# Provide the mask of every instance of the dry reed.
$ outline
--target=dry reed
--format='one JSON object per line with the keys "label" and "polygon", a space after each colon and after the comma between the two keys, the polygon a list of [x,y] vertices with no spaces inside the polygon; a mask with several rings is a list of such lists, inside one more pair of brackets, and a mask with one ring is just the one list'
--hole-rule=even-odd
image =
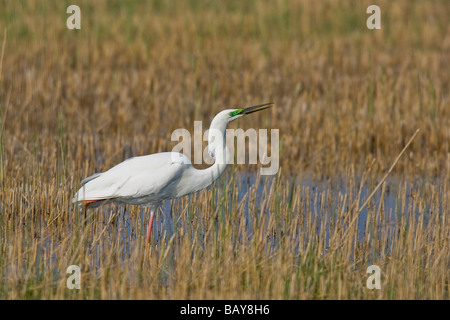
{"label": "dry reed", "polygon": [[[162,1],[78,1],[82,12],[82,30],[72,32],[66,28],[66,3],[62,1],[3,1],[0,7],[0,34],[2,41],[0,69],[0,299],[449,299],[449,204],[450,134],[449,70],[450,44],[448,20],[450,13],[447,1],[376,1],[382,10],[382,30],[373,32],[365,28],[367,1]],[[214,114],[225,107],[247,106],[268,101],[277,102],[270,112],[245,118],[232,127],[280,129],[280,172],[273,178],[256,176],[258,165],[234,165],[208,190],[168,203],[163,214],[158,214],[154,244],[144,251],[144,232],[148,216],[141,208],[108,206],[84,214],[70,203],[82,177],[105,170],[128,157],[170,150],[177,143],[170,141],[171,132],[178,127],[193,131],[193,120],[203,120],[205,130]],[[66,286],[68,265],[80,265],[82,274],[81,290],[69,290]],[[381,267],[382,290],[368,290],[366,268],[373,264]],[[394,160],[418,127],[420,132],[400,159]]]}

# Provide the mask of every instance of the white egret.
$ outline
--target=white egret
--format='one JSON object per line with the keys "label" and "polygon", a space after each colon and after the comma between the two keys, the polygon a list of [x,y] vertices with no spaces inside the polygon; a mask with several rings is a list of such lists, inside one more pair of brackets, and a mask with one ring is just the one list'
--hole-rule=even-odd
{"label": "white egret", "polygon": [[229,123],[245,115],[271,107],[273,103],[264,104],[243,109],[227,109],[217,114],[211,122],[208,138],[208,152],[215,161],[213,165],[205,169],[200,170],[193,167],[190,161],[185,155],[175,152],[166,152],[130,158],[122,162],[103,173],[97,173],[81,181],[81,187],[71,201],[85,207],[94,208],[106,203],[114,202],[119,203],[141,205],[150,208],[150,221],[147,229],[146,244],[150,241],[155,213],[163,201],[184,196],[208,187],[223,173],[226,168],[229,157],[228,150],[225,143],[225,132]]}

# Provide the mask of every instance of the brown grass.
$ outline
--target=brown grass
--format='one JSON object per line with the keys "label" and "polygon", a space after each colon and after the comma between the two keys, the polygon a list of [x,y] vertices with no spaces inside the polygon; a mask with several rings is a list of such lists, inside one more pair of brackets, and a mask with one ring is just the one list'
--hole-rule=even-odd
{"label": "brown grass", "polygon": [[[449,299],[449,211],[450,127],[449,74],[450,64],[449,7],[446,1],[376,1],[382,11],[382,30],[372,31],[365,28],[367,1],[163,1],[78,1],[82,14],[82,30],[67,30],[65,1],[29,1],[3,1],[0,7],[0,34],[2,45],[0,71],[0,298],[83,299],[184,299],[188,298],[315,299]],[[277,104],[271,110],[244,118],[232,127],[280,129],[280,171],[275,180],[261,179],[261,189],[241,186],[243,171],[256,172],[258,165],[234,165],[213,188],[171,203],[171,209],[158,217],[158,241],[146,252],[143,248],[143,232],[148,216],[135,207],[88,211],[86,218],[70,202],[83,177],[105,170],[131,156],[171,150],[177,144],[169,139],[175,128],[193,129],[193,120],[204,120],[204,130],[216,112],[226,107],[242,107],[272,101]],[[418,127],[421,131],[396,164],[388,179],[367,206],[362,239],[358,235],[358,204],[362,205]],[[82,290],[67,290],[65,269],[73,263],[82,267]],[[368,290],[365,285],[367,266],[377,263],[382,271],[382,290]]]}

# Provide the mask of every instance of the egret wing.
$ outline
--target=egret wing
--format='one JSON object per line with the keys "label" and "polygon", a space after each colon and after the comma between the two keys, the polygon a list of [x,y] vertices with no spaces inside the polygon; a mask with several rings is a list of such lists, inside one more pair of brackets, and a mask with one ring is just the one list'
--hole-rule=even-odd
{"label": "egret wing", "polygon": [[159,201],[171,198],[177,183],[186,167],[191,165],[190,161],[183,155],[178,153],[167,152],[132,158],[128,159],[103,173],[95,175],[83,185],[74,197],[73,202],[89,200],[98,200],[118,198],[125,199],[141,198],[146,197],[148,201]]}

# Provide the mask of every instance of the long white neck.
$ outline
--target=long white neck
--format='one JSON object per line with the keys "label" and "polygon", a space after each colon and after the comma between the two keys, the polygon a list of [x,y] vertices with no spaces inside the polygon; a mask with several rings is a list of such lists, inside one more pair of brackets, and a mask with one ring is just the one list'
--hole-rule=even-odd
{"label": "long white neck", "polygon": [[208,150],[209,154],[214,160],[214,164],[210,167],[206,169],[201,170],[197,170],[197,175],[201,178],[199,189],[205,188],[214,182],[225,170],[229,161],[230,156],[229,151],[226,145],[226,129],[229,122],[219,121],[216,116],[212,122],[208,134]]}
{"label": "long white neck", "polygon": [[212,156],[215,161],[213,165],[205,169],[201,170],[197,170],[198,182],[196,189],[199,190],[205,188],[210,185],[216,180],[220,177],[225,170],[230,157],[228,148],[223,144],[224,148],[218,148],[214,149],[214,153]]}
{"label": "long white neck", "polygon": [[225,143],[226,139],[226,129],[229,122],[221,121],[215,117],[212,122],[209,130],[208,139],[208,151],[210,155],[214,160],[214,164],[206,169],[199,170],[192,167],[186,174],[187,181],[189,181],[189,185],[188,189],[185,189],[183,193],[186,194],[200,190],[207,187],[220,177],[226,168],[230,158],[230,153]]}

